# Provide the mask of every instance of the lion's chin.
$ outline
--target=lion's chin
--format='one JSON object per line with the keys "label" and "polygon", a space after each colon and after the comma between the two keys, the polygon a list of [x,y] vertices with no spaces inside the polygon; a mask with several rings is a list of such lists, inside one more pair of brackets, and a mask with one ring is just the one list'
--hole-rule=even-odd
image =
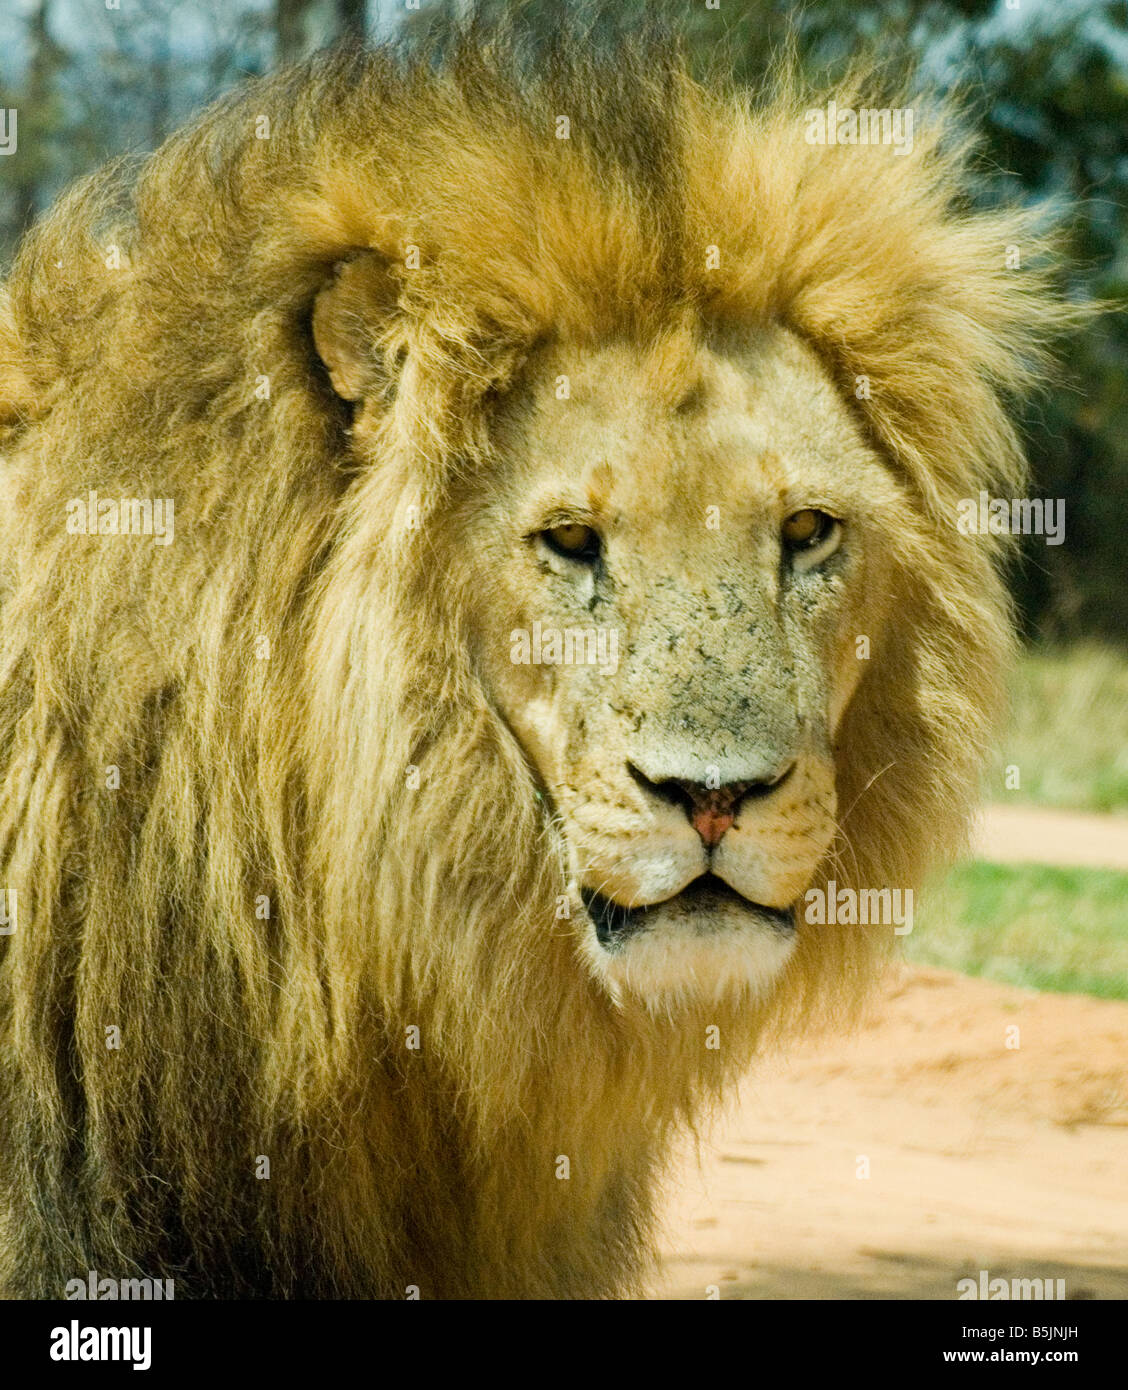
{"label": "lion's chin", "polygon": [[796,932],[793,913],[749,902],[720,881],[707,874],[677,896],[652,906],[630,909],[588,891],[581,894],[592,925],[587,953],[596,973],[617,1000],[628,993],[653,1008],[714,1001],[738,992],[761,998],[780,975],[794,949]]}

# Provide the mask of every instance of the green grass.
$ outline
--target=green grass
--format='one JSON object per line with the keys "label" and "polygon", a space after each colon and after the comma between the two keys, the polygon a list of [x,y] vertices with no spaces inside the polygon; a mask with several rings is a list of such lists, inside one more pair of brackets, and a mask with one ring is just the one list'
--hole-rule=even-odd
{"label": "green grass", "polygon": [[[987,791],[990,799],[1033,802],[1050,806],[1099,812],[1128,811],[1128,657],[1108,648],[1089,645],[1059,651],[1034,649],[1022,659],[1012,683],[1012,715],[1010,727],[1000,746],[1000,764]],[[1016,765],[1021,783],[1016,790],[1006,789],[1003,768]]]}
{"label": "green grass", "polygon": [[929,895],[905,943],[906,957],[914,963],[932,965],[1040,990],[1084,993],[1105,998],[1128,999],[1128,874],[1102,870],[1026,865],[1005,866],[978,862],[959,867]]}
{"label": "green grass", "polygon": [[[1092,869],[976,862],[958,868],[924,900],[912,934],[904,939],[907,959],[1036,989],[1128,1000],[1128,873]],[[1128,813],[1128,656],[1109,648],[1087,645],[1066,649],[1033,649],[1022,658],[1012,683],[1012,716],[987,793],[988,799],[1102,813]],[[1004,775],[1008,766],[1018,770],[1019,787],[1009,787]]]}

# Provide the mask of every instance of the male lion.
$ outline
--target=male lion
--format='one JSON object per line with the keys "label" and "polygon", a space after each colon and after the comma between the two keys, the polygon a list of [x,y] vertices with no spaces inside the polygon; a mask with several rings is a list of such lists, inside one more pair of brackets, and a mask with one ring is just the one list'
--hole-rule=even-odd
{"label": "male lion", "polygon": [[908,887],[962,844],[1011,638],[993,538],[959,534],[956,502],[983,487],[1020,490],[1023,460],[1000,398],[1028,382],[1061,316],[1044,271],[1008,269],[1010,245],[1027,265],[1045,251],[1025,213],[969,211],[966,156],[942,112],[917,110],[914,147],[809,143],[808,98],[785,85],[762,103],[692,82],[676,52],[635,43],[601,60],[560,47],[533,71],[508,44],[471,35],[435,60],[347,50],[243,88],[138,166],[123,162],[75,187],[25,240],[0,301],[0,422],[3,442],[0,882],[6,890],[0,991],[3,1286],[13,1296],[59,1297],[72,1278],[174,1278],[177,1296],[606,1297],[646,1287],[656,1174],[671,1139],[747,1062],[760,1040],[857,1000],[893,928],[813,924],[803,904],[830,879],[859,891]]}

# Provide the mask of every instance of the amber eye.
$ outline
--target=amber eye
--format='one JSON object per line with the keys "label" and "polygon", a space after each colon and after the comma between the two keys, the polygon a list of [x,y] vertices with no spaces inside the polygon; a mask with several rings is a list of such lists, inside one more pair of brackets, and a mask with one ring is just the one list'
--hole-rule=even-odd
{"label": "amber eye", "polygon": [[814,508],[807,508],[793,513],[782,523],[781,534],[784,547],[791,555],[793,562],[798,569],[810,569],[819,564],[837,549],[842,533],[841,523],[828,513]]}
{"label": "amber eye", "polygon": [[784,521],[782,530],[785,543],[791,547],[803,547],[817,543],[820,537],[832,523],[832,519],[826,513],[812,509],[804,509],[793,514]]}
{"label": "amber eye", "polygon": [[570,522],[553,527],[541,533],[549,547],[557,553],[568,558],[586,561],[593,560],[598,557],[600,548],[599,536],[593,528],[580,523]]}

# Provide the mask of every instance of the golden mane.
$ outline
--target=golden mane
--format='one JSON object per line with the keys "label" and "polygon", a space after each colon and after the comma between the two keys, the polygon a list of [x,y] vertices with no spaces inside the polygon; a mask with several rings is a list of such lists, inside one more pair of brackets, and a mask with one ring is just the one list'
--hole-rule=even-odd
{"label": "golden mane", "polygon": [[[843,884],[910,883],[962,846],[1012,639],[991,537],[972,547],[953,526],[957,501],[987,486],[1017,496],[1025,474],[1004,398],[1032,381],[1044,342],[1066,317],[1041,269],[1007,269],[1008,245],[1036,268],[1048,249],[1026,212],[969,210],[970,155],[946,109],[918,107],[914,152],[806,143],[804,112],[827,99],[783,80],[761,101],[692,82],[677,52],[639,42],[604,61],[560,48],[533,77],[508,43],[471,34],[438,61],[347,49],[242,88],[141,163],[122,162],[73,188],[25,240],[0,301],[0,446],[6,454],[0,676],[0,883],[18,891],[19,929],[0,939],[0,1170],[5,1228],[0,1285],[15,1295],[52,1297],[91,1268],[119,1277],[175,1275],[178,1295],[595,1296],[637,1290],[646,1272],[654,1174],[670,1135],[785,1026],[847,1011],[872,977],[886,934],[863,929],[804,931],[782,989],[759,1015],[715,1005],[664,1019],[601,998],[552,918],[559,883],[529,770],[476,683],[464,640],[466,587],[444,510],[453,478],[490,467],[489,408],[544,338],[649,340],[674,326],[790,324],[820,355],[919,507],[915,531],[888,539],[902,580],[896,641],[876,649],[839,741],[843,838],[825,871]],[[338,265],[374,251],[387,288],[374,302],[372,369],[387,385],[357,416],[333,392],[311,341],[312,304]],[[120,547],[65,533],[66,502],[89,493],[175,499],[176,544]],[[363,432],[381,466],[357,467],[351,431]],[[721,1051],[704,1049],[705,1024],[721,1027]]]}

